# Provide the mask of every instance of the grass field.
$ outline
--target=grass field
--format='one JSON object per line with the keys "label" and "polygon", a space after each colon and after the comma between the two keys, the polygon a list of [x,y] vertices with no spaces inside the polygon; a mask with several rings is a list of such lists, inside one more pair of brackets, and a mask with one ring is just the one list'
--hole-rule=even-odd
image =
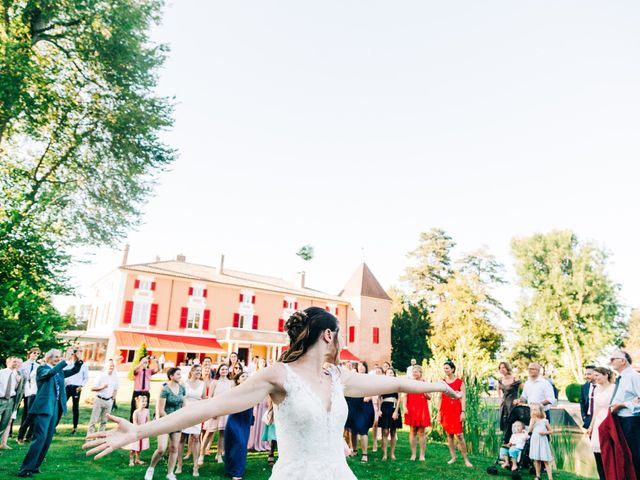
{"label": "grass field", "polygon": [[[70,435],[71,428],[69,424],[70,414],[61,421],[46,459],[41,468],[42,473],[34,477],[40,480],[98,479],[105,480],[119,480],[142,479],[147,466],[128,467],[128,452],[122,450],[114,453],[98,461],[86,457],[81,447],[90,409],[85,407],[81,409],[81,425],[77,436]],[[359,458],[348,461],[357,478],[362,480],[375,479],[411,480],[424,479],[439,480],[509,478],[509,476],[493,477],[486,474],[486,467],[493,463],[493,459],[480,456],[470,456],[475,466],[472,470],[464,467],[460,458],[457,464],[452,466],[447,465],[448,450],[445,445],[433,443],[427,445],[427,462],[409,462],[408,433],[400,432],[397,453],[398,461],[380,461],[381,453],[370,453],[368,465],[360,464]],[[0,450],[0,479],[16,477],[19,466],[28,448],[28,444],[18,446],[12,438],[9,443],[13,450]],[[250,480],[267,480],[271,471],[266,462],[266,453],[250,453],[245,479]],[[225,478],[223,465],[213,463],[213,457],[207,457],[207,461],[200,470],[201,478]],[[560,480],[574,480],[582,477],[563,472],[557,472],[553,477]],[[161,462],[156,469],[156,479],[164,479],[166,474],[166,462]],[[177,477],[183,479],[192,478],[190,459],[185,465],[184,473]],[[149,461],[152,450],[143,452],[142,460]],[[150,445],[155,449],[155,440]]]}

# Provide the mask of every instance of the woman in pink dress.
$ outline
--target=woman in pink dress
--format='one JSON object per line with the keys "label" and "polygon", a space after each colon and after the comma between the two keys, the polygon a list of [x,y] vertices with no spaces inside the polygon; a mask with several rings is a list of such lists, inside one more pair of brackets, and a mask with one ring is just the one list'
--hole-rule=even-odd
{"label": "woman in pink dress", "polygon": [[591,424],[587,432],[590,438],[591,448],[596,461],[597,469],[600,480],[605,480],[605,473],[602,460],[599,433],[599,427],[605,419],[609,412],[610,402],[615,388],[613,372],[607,368],[603,367],[596,367],[593,374],[596,385],[593,400],[593,415]]}
{"label": "woman in pink dress", "polygon": [[[203,460],[204,456],[208,451],[214,438],[216,432],[218,432],[218,436],[216,460],[219,463],[223,463],[224,447],[224,430],[226,426],[227,416],[214,417],[208,420],[205,424],[206,433],[201,448],[199,462]],[[219,367],[214,380],[211,385],[209,399],[220,395],[230,390],[235,384],[229,377],[229,368],[224,364]]]}
{"label": "woman in pink dress", "polygon": [[[140,456],[140,452],[149,449],[149,438],[144,438],[128,445],[122,448],[130,451],[130,457],[129,466],[142,465],[146,462],[141,461]],[[142,395],[136,397],[136,409],[132,415],[133,425],[141,425],[147,423],[150,419],[146,396]]]}

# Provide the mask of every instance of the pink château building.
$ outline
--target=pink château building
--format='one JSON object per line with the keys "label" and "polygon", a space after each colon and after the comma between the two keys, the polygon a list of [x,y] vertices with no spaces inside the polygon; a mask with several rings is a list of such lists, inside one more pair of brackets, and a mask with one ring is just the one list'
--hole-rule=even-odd
{"label": "pink ch\u00e2teau building", "polygon": [[278,278],[225,269],[223,255],[217,268],[187,262],[182,254],[173,260],[131,265],[126,264],[126,252],[123,265],[94,283],[89,313],[87,330],[77,338],[84,350],[85,360],[101,363],[108,358],[119,358],[126,364],[132,361],[135,351],[143,341],[153,355],[175,365],[208,355],[216,360],[235,350],[245,362],[254,356],[275,360],[287,346],[288,339],[283,327],[286,319],[296,310],[314,306],[324,308],[339,318],[344,348],[342,356],[345,360],[363,359],[373,364],[390,360],[391,300],[365,263],[361,264],[338,295],[328,294],[306,287],[304,271],[298,274],[297,281],[289,282]]}

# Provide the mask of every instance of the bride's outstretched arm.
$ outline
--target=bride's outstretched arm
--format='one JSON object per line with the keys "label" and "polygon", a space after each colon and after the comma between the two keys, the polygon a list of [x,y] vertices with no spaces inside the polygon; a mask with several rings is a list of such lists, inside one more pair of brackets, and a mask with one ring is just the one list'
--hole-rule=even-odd
{"label": "bride's outstretched arm", "polygon": [[217,417],[227,415],[245,410],[258,403],[268,395],[276,391],[279,375],[276,368],[270,367],[257,372],[240,385],[221,395],[194,403],[171,414],[142,425],[134,425],[121,418],[110,416],[109,418],[118,424],[118,428],[107,432],[96,432],[87,436],[88,441],[83,445],[84,449],[90,448],[86,455],[96,455],[96,459],[102,457],[115,450],[135,441],[145,438],[178,431],[200,423],[212,417]]}
{"label": "bride's outstretched arm", "polygon": [[376,375],[360,374],[343,370],[341,376],[344,387],[345,395],[349,397],[364,397],[397,392],[408,393],[424,393],[441,392],[453,398],[460,398],[462,393],[454,391],[444,382],[431,383],[404,378],[387,376]]}

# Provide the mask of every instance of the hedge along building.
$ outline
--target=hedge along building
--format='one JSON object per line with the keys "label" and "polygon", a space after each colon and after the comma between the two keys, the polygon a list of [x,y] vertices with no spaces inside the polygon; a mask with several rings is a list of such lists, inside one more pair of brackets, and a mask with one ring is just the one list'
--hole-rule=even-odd
{"label": "hedge along building", "polygon": [[283,327],[286,319],[296,310],[314,306],[326,309],[339,319],[344,350],[341,357],[345,360],[362,359],[377,364],[390,359],[391,300],[365,264],[360,265],[339,295],[331,295],[307,287],[304,272],[298,273],[295,283],[272,277],[225,269],[223,255],[217,268],[187,262],[182,254],[174,260],[126,265],[126,249],[123,264],[94,284],[86,332],[82,333],[78,339],[84,350],[85,359],[99,364],[108,358],[119,358],[125,364],[132,361],[135,351],[143,341],[152,354],[176,365],[208,355],[218,359],[234,351],[246,362],[254,356],[274,360],[278,358],[289,341]]}

